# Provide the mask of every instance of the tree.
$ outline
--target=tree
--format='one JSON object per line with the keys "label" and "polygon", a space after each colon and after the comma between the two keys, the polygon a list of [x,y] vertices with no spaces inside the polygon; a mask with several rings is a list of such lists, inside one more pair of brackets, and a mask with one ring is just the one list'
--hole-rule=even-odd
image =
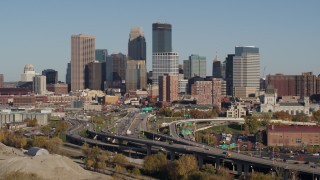
{"label": "tree", "polygon": [[104,119],[101,117],[94,116],[93,119],[93,123],[99,124],[103,124],[104,123]]}
{"label": "tree", "polygon": [[51,128],[49,125],[45,125],[47,126],[42,126],[40,129],[42,133],[49,137]]}
{"label": "tree", "polygon": [[13,172],[9,172],[4,175],[2,176],[4,177],[0,177],[0,180],[43,180],[43,178],[34,173],[28,173],[20,171],[11,171]]}
{"label": "tree", "polygon": [[292,117],[289,113],[282,111],[278,112],[275,112],[273,115],[275,119],[282,120],[292,120]]}
{"label": "tree", "polygon": [[27,144],[27,139],[24,137],[20,137],[18,138],[17,139],[15,145],[16,148],[22,148],[26,146]]}
{"label": "tree", "polygon": [[139,170],[136,166],[135,168],[133,168],[131,172],[132,174],[137,176],[141,175],[140,168]]}
{"label": "tree", "polygon": [[246,116],[245,119],[245,125],[249,128],[249,132],[252,133],[258,132],[257,131],[260,125],[260,123],[257,119],[256,117],[252,116]]}
{"label": "tree", "polygon": [[112,161],[114,165],[127,166],[129,162],[128,161],[126,157],[124,155],[120,154],[116,154],[112,159]]}
{"label": "tree", "polygon": [[144,161],[144,165],[143,166],[145,171],[150,174],[161,174],[161,175],[165,174],[166,168],[168,164],[168,161],[165,154],[161,153],[157,153],[157,154],[150,155],[146,157],[145,157]]}
{"label": "tree", "polygon": [[266,120],[271,120],[272,116],[270,113],[262,112],[261,112],[258,117],[259,117],[259,118],[261,121]]}
{"label": "tree", "polygon": [[42,148],[47,147],[47,143],[48,143],[46,139],[46,137],[40,136],[35,136],[33,142],[32,141],[32,146],[36,147],[40,147]]}
{"label": "tree", "polygon": [[169,109],[171,108],[160,108],[159,110],[159,114],[162,115],[166,116],[167,117],[171,117],[173,114],[172,110]]}
{"label": "tree", "polygon": [[177,162],[177,167],[176,172],[179,178],[180,177],[185,177],[189,175],[187,174],[194,172],[198,170],[197,160],[196,159],[194,155],[193,155],[185,154],[187,155],[182,155]]}
{"label": "tree", "polygon": [[28,128],[29,127],[33,127],[37,126],[37,119],[35,118],[31,120],[26,120]]}
{"label": "tree", "polygon": [[106,161],[108,160],[108,156],[109,156],[108,152],[104,151],[103,151],[98,147],[96,146],[92,148],[89,147],[88,144],[85,143],[82,147],[82,150],[86,157],[84,161],[87,167],[89,168],[93,167],[95,170],[104,169],[106,166]]}
{"label": "tree", "polygon": [[297,113],[296,115],[292,117],[292,121],[293,121],[308,122],[309,120],[309,118],[306,114],[302,113]]}
{"label": "tree", "polygon": [[234,178],[230,171],[230,170],[223,168],[221,168],[217,170],[217,175],[221,177],[220,179],[227,180],[233,180]]}
{"label": "tree", "polygon": [[257,131],[255,134],[256,143],[257,142],[262,143],[263,141],[263,135],[262,131]]}
{"label": "tree", "polygon": [[218,180],[219,178],[219,177],[212,174],[210,174],[206,172],[203,172],[197,171],[192,173],[188,176],[188,179],[191,180]]}
{"label": "tree", "polygon": [[59,134],[65,133],[66,133],[66,132],[68,128],[68,123],[65,121],[61,121],[57,123],[56,127],[56,131],[58,134],[59,137],[61,135]]}
{"label": "tree", "polygon": [[215,135],[213,134],[202,134],[201,138],[202,136],[202,141],[203,143],[207,143],[209,145],[215,145],[217,143],[217,139]]}
{"label": "tree", "polygon": [[256,172],[254,173],[253,173],[250,175],[249,175],[248,179],[251,180],[274,180],[275,178],[271,176],[273,175],[269,174],[267,174]]}
{"label": "tree", "polygon": [[119,165],[116,165],[114,168],[116,172],[126,172],[126,169],[123,167]]}
{"label": "tree", "polygon": [[87,159],[85,163],[86,167],[87,168],[89,169],[92,168],[95,163],[92,159],[88,159],[88,161]]}
{"label": "tree", "polygon": [[215,172],[215,167],[211,164],[206,164],[204,165],[203,165],[202,169],[205,173],[206,172],[210,174],[214,174]]}
{"label": "tree", "polygon": [[4,142],[5,138],[6,139],[8,132],[7,130],[0,130],[0,142]]}
{"label": "tree", "polygon": [[46,145],[47,143],[46,147],[49,152],[54,154],[58,154],[60,152],[60,148],[62,147],[63,142],[60,138],[56,137],[50,139],[48,139]]}
{"label": "tree", "polygon": [[313,112],[313,118],[316,122],[317,120],[319,124],[320,122],[320,110]]}

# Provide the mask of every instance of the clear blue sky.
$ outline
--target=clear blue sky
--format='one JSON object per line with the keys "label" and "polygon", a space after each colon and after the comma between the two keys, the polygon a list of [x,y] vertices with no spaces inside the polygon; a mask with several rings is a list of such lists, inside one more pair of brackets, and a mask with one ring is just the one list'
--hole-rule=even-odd
{"label": "clear blue sky", "polygon": [[191,0],[113,0],[54,0],[0,0],[0,73],[5,74],[5,81],[18,81],[25,64],[33,64],[37,72],[41,73],[42,69],[51,68],[59,70],[59,80],[65,81],[66,64],[70,59],[70,35],[82,33],[96,36],[96,48],[107,48],[110,53],[117,52],[127,53],[127,45],[130,29],[134,26],[140,26],[144,29],[147,42],[147,56],[148,70],[151,70],[152,23],[157,21],[171,23],[173,28],[173,50],[180,53],[180,63],[191,54],[199,54],[207,57],[207,75],[211,74],[211,64],[217,50],[220,61],[225,59],[226,55],[234,52],[234,47],[238,45],[254,45],[260,48],[261,60],[261,72],[266,66],[266,74],[281,72],[288,74],[301,74],[301,72],[310,71],[319,74],[320,60],[319,56],[320,40],[320,0],[300,1],[296,0],[284,1],[274,0],[262,1],[250,0],[236,1],[226,0],[222,1],[206,0],[197,1]]}

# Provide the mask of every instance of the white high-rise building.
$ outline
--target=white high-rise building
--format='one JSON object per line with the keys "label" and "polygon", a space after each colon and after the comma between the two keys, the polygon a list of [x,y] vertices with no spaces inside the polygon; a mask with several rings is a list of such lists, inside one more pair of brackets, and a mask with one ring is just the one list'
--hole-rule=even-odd
{"label": "white high-rise building", "polygon": [[33,81],[33,77],[37,74],[36,73],[34,69],[33,65],[29,64],[25,65],[24,69],[24,73],[22,74],[21,75],[20,81],[25,82],[29,82]]}
{"label": "white high-rise building", "polygon": [[37,75],[33,77],[33,89],[34,93],[41,95],[43,95],[47,92],[46,87],[46,76],[41,75]]}
{"label": "white high-rise building", "polygon": [[153,84],[158,84],[159,75],[160,76],[161,76],[165,74],[172,75],[178,75],[179,73],[179,56],[177,52],[159,52],[157,53],[153,53],[152,58],[152,68],[153,72],[152,76]]}
{"label": "white high-rise building", "polygon": [[260,84],[260,61],[259,48],[252,46],[243,46],[239,47],[235,47],[235,55],[233,58],[233,96],[236,97],[248,97],[256,93],[257,90],[259,90]]}

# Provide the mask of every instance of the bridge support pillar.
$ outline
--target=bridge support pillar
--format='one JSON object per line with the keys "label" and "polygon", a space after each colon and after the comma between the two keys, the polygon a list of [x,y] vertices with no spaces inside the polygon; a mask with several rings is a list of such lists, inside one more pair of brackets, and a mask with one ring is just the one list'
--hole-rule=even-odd
{"label": "bridge support pillar", "polygon": [[217,170],[220,169],[220,163],[221,159],[217,157],[215,160],[215,167]]}
{"label": "bridge support pillar", "polygon": [[175,160],[175,152],[174,151],[170,151],[170,160],[173,161]]}
{"label": "bridge support pillar", "polygon": [[123,144],[123,140],[119,140],[118,138],[118,144],[121,144],[119,145]]}
{"label": "bridge support pillar", "polygon": [[246,174],[250,173],[249,172],[250,165],[246,163],[244,163],[244,173]]}
{"label": "bridge support pillar", "polygon": [[152,146],[151,145],[147,145],[147,155],[151,155],[151,148]]}
{"label": "bridge support pillar", "polygon": [[281,179],[285,180],[289,180],[289,170],[288,169],[284,169],[283,174],[283,178]]}
{"label": "bridge support pillar", "polygon": [[243,164],[239,162],[236,163],[237,169],[237,171],[238,175],[242,175],[242,170],[243,172],[242,168]]}
{"label": "bridge support pillar", "polygon": [[200,155],[196,155],[198,162],[198,167],[201,168],[202,168],[203,164],[203,157]]}
{"label": "bridge support pillar", "polygon": [[235,165],[236,164],[232,163],[232,172],[235,172]]}

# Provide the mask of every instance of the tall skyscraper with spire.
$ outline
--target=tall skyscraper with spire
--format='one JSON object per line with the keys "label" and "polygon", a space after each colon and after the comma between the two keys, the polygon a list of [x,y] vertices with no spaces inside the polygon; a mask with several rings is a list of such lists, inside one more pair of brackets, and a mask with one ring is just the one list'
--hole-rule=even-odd
{"label": "tall skyscraper with spire", "polygon": [[221,61],[219,61],[217,55],[216,56],[213,62],[212,71],[212,76],[215,78],[222,78],[222,68]]}
{"label": "tall skyscraper with spire", "polygon": [[133,27],[130,32],[129,36],[128,51],[128,59],[126,65],[126,92],[133,91],[140,89],[145,89],[147,85],[147,79],[146,58],[146,43],[143,30],[141,27]]}
{"label": "tall skyscraper with spire", "polygon": [[85,68],[88,63],[96,61],[95,60],[95,36],[80,34],[78,35],[72,35],[71,38],[71,89],[72,91],[81,90],[85,89]]}
{"label": "tall skyscraper with spire", "polygon": [[130,32],[129,36],[128,49],[128,59],[131,60],[146,60],[146,41],[144,36],[144,32],[142,28],[140,27],[133,27]]}
{"label": "tall skyscraper with spire", "polygon": [[152,48],[153,46],[152,53],[153,51],[152,58],[152,68],[153,72],[152,77],[153,84],[158,84],[159,76],[161,76],[165,74],[172,75],[178,75],[179,71],[178,67],[179,65],[178,60],[179,62],[179,56],[177,52],[172,52],[172,28],[171,24],[163,23],[153,23],[152,28],[152,35],[153,41]]}

